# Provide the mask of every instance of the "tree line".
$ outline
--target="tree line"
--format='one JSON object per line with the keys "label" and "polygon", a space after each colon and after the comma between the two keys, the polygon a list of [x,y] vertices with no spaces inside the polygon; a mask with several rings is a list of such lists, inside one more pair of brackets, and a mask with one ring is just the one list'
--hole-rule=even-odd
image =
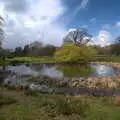
{"label": "tree line", "polygon": [[1,56],[4,60],[5,58],[6,57],[32,57],[43,56],[54,56],[58,59],[70,60],[74,61],[81,60],[85,61],[90,59],[96,55],[115,55],[119,56],[120,54],[120,37],[116,37],[118,38],[113,41],[115,42],[107,46],[102,47],[98,45],[92,45],[87,46],[87,42],[88,43],[91,41],[92,37],[92,35],[88,33],[88,31],[84,29],[70,29],[64,37],[63,40],[63,44],[61,47],[57,47],[52,45],[44,45],[40,42],[37,42],[37,41],[30,44],[26,45],[23,47],[18,47],[13,50],[6,49],[2,48],[2,41],[3,41],[5,37],[5,33],[3,29],[4,24],[4,20],[1,16],[0,19],[0,58]]}
{"label": "tree line", "polygon": [[56,50],[56,47],[52,45],[44,45],[40,42],[34,42],[28,45],[23,46],[25,47],[17,47],[13,50],[7,49],[1,49],[0,52],[0,57],[10,57],[8,58],[17,57],[33,57],[42,56],[40,57],[45,56],[53,56]]}

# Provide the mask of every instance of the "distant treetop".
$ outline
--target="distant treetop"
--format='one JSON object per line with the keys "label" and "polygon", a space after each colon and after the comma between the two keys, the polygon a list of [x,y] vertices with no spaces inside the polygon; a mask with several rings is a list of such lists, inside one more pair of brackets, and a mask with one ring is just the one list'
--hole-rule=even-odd
{"label": "distant treetop", "polygon": [[91,42],[92,35],[91,35],[86,31],[88,30],[82,29],[70,29],[64,37],[63,39],[65,43],[66,42],[68,41],[69,43],[71,41],[75,43],[75,45],[81,46],[82,45],[86,45],[90,40]]}

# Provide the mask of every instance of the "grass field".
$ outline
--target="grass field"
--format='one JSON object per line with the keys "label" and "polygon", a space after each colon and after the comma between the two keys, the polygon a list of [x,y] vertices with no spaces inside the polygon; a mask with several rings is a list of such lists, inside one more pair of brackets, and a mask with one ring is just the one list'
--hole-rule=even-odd
{"label": "grass field", "polygon": [[93,58],[93,61],[99,61],[112,62],[120,62],[120,56],[97,56]]}
{"label": "grass field", "polygon": [[17,90],[11,90],[7,88],[2,88],[1,86],[0,91],[0,120],[120,120],[120,99],[116,99],[112,97],[103,97],[83,96],[77,96],[77,97],[66,95],[46,94],[37,94],[29,92],[25,92]]}
{"label": "grass field", "polygon": [[7,58],[5,61],[1,60],[0,61],[0,65],[14,64],[19,63],[29,62],[38,63],[51,63],[55,62],[54,58],[50,57],[16,57],[12,58]]}
{"label": "grass field", "polygon": [[[0,60],[0,65],[12,64],[19,63],[27,62],[38,63],[60,63],[65,61],[56,61],[55,58],[49,57],[16,57],[14,58],[7,58],[6,61],[4,61]],[[94,62],[98,61],[113,62],[120,62],[120,56],[98,56],[94,57],[91,61],[93,62],[96,61]]]}
{"label": "grass field", "polygon": [[[4,61],[0,60],[0,65],[13,64],[26,62],[39,63],[61,63],[65,61],[63,60],[64,61],[59,61],[57,60],[56,62],[56,59],[52,57],[16,57],[12,58],[7,58],[6,61]],[[95,62],[93,61],[97,62],[95,61],[109,62],[120,62],[120,56],[94,56],[96,57],[92,57],[94,58],[90,61]]]}

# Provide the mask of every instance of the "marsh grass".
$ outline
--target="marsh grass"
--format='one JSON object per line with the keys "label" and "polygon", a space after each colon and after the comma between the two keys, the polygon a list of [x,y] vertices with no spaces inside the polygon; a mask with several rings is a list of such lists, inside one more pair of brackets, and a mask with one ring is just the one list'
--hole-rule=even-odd
{"label": "marsh grass", "polygon": [[17,102],[14,98],[8,97],[1,94],[0,97],[0,108],[4,106],[10,105]]}
{"label": "marsh grass", "polygon": [[[16,90],[0,87],[0,120],[48,120],[120,120],[120,106],[117,104],[120,104],[119,101],[118,97],[110,97],[104,96],[100,97],[86,96],[88,95],[80,96],[73,96],[65,95],[49,94],[31,93],[30,91],[26,94],[24,91]],[[115,101],[118,101],[116,105]]]}

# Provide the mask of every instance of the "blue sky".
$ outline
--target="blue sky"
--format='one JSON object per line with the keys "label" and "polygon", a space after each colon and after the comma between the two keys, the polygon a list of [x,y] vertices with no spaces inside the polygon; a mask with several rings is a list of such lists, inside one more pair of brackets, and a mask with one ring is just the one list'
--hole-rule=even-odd
{"label": "blue sky", "polygon": [[109,24],[110,26],[114,26],[120,19],[120,0],[63,0],[64,5],[68,8],[67,9],[66,14],[70,16],[70,14],[74,13],[75,9],[81,5],[82,1],[87,1],[83,8],[79,9],[79,10],[75,16],[73,16],[75,17],[70,19],[72,19],[68,26],[69,27],[77,27],[83,25],[84,25],[88,26],[89,30],[93,31],[93,33],[95,32],[94,30],[99,31],[99,29],[102,29],[104,25]]}
{"label": "blue sky", "polygon": [[13,48],[27,44],[28,44],[35,41],[40,41],[46,44],[61,45],[62,43],[62,39],[63,37],[69,29],[78,28],[85,28],[89,30],[87,31],[93,35],[93,43],[96,44],[102,45],[102,46],[110,44],[116,37],[120,35],[120,0],[0,0],[0,14],[4,17],[5,21],[5,25],[4,30],[5,28],[6,37],[3,43],[3,46],[7,48]]}
{"label": "blue sky", "polygon": [[[77,28],[84,27],[93,35],[94,39],[94,43],[97,44],[103,45],[103,46],[111,43],[116,37],[120,35],[120,0],[63,0],[64,5],[67,7],[66,15],[65,13],[64,16],[68,15],[69,17],[67,18],[72,20],[67,24],[68,29],[69,28]],[[75,9],[78,9],[75,15],[71,18],[71,14],[75,14],[73,13],[77,10]],[[82,3],[84,3],[83,7],[81,7]]]}

